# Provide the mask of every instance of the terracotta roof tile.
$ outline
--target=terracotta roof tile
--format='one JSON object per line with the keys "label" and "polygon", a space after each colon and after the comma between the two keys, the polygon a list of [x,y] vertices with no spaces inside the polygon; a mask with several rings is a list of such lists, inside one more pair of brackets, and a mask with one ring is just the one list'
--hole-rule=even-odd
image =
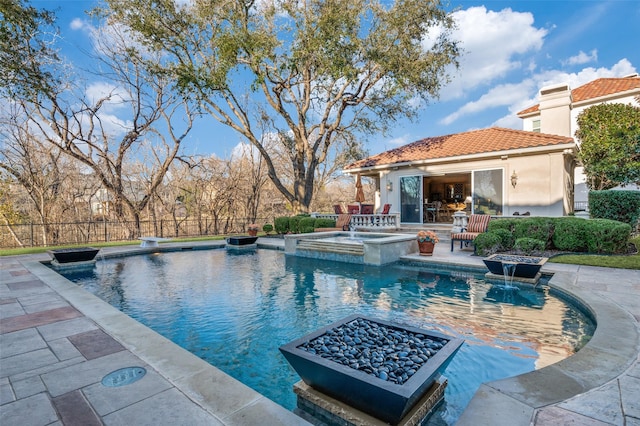
{"label": "terracotta roof tile", "polygon": [[[583,85],[571,91],[572,103],[576,103],[605,96],[628,91],[635,89],[640,89],[640,77],[624,77],[622,78],[600,78]],[[539,110],[539,104],[535,105],[517,113],[518,116],[529,114]]]}
{"label": "terracotta roof tile", "polygon": [[345,169],[362,168],[416,161],[427,160],[508,150],[548,146],[572,143],[573,139],[568,137],[495,127],[491,128],[471,131],[449,135],[426,138],[370,157],[351,164]]}

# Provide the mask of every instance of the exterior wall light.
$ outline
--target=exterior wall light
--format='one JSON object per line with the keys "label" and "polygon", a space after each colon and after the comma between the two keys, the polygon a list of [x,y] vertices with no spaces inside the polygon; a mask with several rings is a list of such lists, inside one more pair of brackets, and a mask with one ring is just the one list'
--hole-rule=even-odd
{"label": "exterior wall light", "polygon": [[516,170],[514,170],[510,178],[511,183],[514,189],[516,187],[518,179],[518,177],[515,171]]}
{"label": "exterior wall light", "polygon": [[386,188],[388,192],[392,192],[393,190],[393,183],[390,181],[388,181],[386,185]]}

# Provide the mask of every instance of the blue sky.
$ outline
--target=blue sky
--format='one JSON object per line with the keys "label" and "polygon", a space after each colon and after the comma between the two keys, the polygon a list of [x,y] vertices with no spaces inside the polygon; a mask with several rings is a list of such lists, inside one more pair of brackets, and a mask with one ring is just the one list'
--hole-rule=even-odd
{"label": "blue sky", "polygon": [[[518,111],[537,103],[537,94],[541,87],[551,84],[567,82],[574,88],[599,77],[620,77],[640,71],[640,0],[589,1],[581,0],[493,1],[468,1],[452,0],[450,5],[459,26],[453,37],[460,41],[463,52],[460,69],[453,72],[454,80],[442,90],[440,98],[424,108],[416,123],[399,122],[388,136],[366,137],[365,147],[371,155],[426,137],[442,135],[493,126],[521,129],[521,120],[515,115]],[[55,10],[61,31],[62,51],[71,61],[82,61],[80,52],[91,50],[84,11],[91,9],[97,2],[81,0],[33,1],[33,6]],[[206,117],[198,122],[184,144],[184,154],[214,154],[225,158],[241,140],[236,133]]]}

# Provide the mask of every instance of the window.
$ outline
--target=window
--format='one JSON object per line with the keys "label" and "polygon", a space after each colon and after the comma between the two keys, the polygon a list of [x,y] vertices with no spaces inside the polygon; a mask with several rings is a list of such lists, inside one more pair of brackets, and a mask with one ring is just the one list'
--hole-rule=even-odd
{"label": "window", "polygon": [[492,170],[473,171],[473,213],[496,215],[502,215],[503,209],[503,169],[496,169]]}
{"label": "window", "polygon": [[532,121],[532,131],[540,133],[541,131],[541,120],[539,119]]}

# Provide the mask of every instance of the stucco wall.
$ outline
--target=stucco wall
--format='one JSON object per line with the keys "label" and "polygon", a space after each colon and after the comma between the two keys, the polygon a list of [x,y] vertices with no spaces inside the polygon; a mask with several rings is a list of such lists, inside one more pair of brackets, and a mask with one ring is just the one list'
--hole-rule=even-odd
{"label": "stucco wall", "polygon": [[[572,203],[570,190],[567,182],[571,180],[572,170],[568,170],[566,158],[562,151],[556,151],[517,156],[511,155],[504,159],[498,157],[475,160],[471,159],[454,163],[444,164],[433,164],[399,168],[395,170],[387,170],[380,172],[380,204],[391,203],[393,211],[400,211],[400,176],[434,176],[466,174],[471,183],[471,171],[493,169],[503,169],[503,192],[504,196],[503,215],[510,216],[516,211],[521,214],[528,211],[532,216],[561,216],[567,213]],[[518,178],[515,188],[511,184],[510,177],[515,170]],[[387,181],[392,181],[392,191],[387,190]]]}

